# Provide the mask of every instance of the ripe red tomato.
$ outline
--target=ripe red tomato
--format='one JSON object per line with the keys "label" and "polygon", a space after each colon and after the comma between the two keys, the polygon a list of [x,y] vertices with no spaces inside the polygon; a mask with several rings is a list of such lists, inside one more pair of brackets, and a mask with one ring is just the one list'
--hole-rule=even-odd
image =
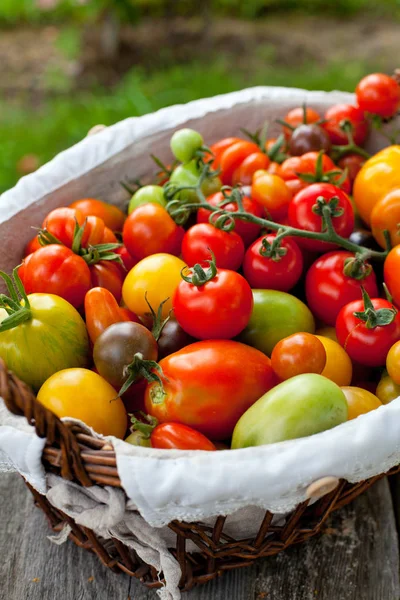
{"label": "ripe red tomato", "polygon": [[[322,119],[319,113],[313,109],[308,107],[304,111],[304,107],[297,107],[291,110],[284,116],[283,120],[294,129],[303,124],[310,124],[315,123]],[[283,131],[287,139],[291,138],[292,128],[283,126]]]}
{"label": "ripe red tomato", "polygon": [[397,306],[400,306],[400,279],[399,275],[400,271],[400,245],[397,245],[390,251],[385,261],[384,266],[384,280],[393,298],[394,302]]}
{"label": "ripe red tomato", "polygon": [[113,205],[97,199],[89,198],[85,198],[76,201],[69,205],[70,208],[78,209],[84,217],[93,216],[100,217],[103,221],[106,227],[107,227],[113,231],[121,231],[126,217],[122,210]]}
{"label": "ripe red tomato", "polygon": [[[342,308],[337,318],[336,331],[338,340],[353,361],[372,367],[385,365],[387,355],[392,345],[400,339],[400,315],[390,302],[384,299],[376,298],[367,302],[360,300],[351,302]],[[393,320],[390,324],[380,325],[390,310]],[[365,316],[360,318],[361,313]],[[382,309],[386,310],[382,313]]]}
{"label": "ripe red tomato", "polygon": [[[288,158],[281,164],[279,175],[287,182],[290,180],[299,180],[306,186],[317,182],[321,182],[325,183],[329,182],[335,184],[341,179],[343,175],[329,156],[313,151],[300,156],[296,156]],[[351,188],[350,180],[346,177],[339,187],[348,194]],[[305,175],[308,179],[311,175],[311,181],[304,182],[298,175],[300,174]],[[319,162],[321,163],[319,171]],[[332,174],[333,171],[337,174]]]}
{"label": "ripe red tomato", "polygon": [[270,164],[270,160],[266,154],[260,151],[251,154],[247,156],[241,164],[234,172],[232,178],[232,184],[235,185],[241,183],[244,185],[251,185],[253,176],[255,172],[261,169],[267,169]]}
{"label": "ripe red tomato", "polygon": [[[288,216],[290,225],[296,228],[316,232],[321,232],[323,228],[323,221],[321,216],[313,212],[313,208],[316,204],[318,198],[322,197],[326,203],[330,203],[333,198],[338,198],[337,208],[343,210],[343,214],[339,216],[332,216],[332,220],[333,226],[336,232],[343,237],[349,237],[354,227],[354,211],[350,199],[344,191],[334,185],[327,183],[316,183],[302,190],[294,197],[289,206]],[[297,241],[300,247],[323,252],[335,248],[335,244],[309,239],[297,237]]]}
{"label": "ripe red tomato", "polygon": [[375,274],[373,270],[363,279],[359,280],[344,274],[345,261],[354,258],[354,254],[348,251],[338,250],[323,255],[316,260],[309,269],[307,273],[305,286],[307,303],[314,316],[328,325],[335,326],[337,317],[341,309],[349,302],[360,299],[362,286],[372,298],[379,295]]}
{"label": "ripe red tomato", "polygon": [[216,447],[208,438],[198,431],[181,423],[176,423],[163,423],[156,426],[151,434],[151,444],[153,448],[164,449],[198,450],[211,451],[215,451]]}
{"label": "ripe red tomato", "polygon": [[269,359],[265,354],[251,347],[232,340],[208,340],[192,344],[161,360],[159,364],[163,372],[163,388],[156,382],[148,385],[145,396],[146,412],[157,418],[161,422],[174,422],[183,423],[194,428],[213,440],[224,440],[230,437],[237,422],[244,412],[276,383]]}
{"label": "ripe red tomato", "polygon": [[39,249],[43,247],[40,243],[37,234],[35,237],[31,239],[25,247],[24,252],[24,257],[25,257]]}
{"label": "ripe red tomato", "polygon": [[237,271],[240,267],[243,260],[245,248],[242,238],[234,231],[228,232],[218,229],[209,223],[199,223],[192,227],[185,233],[182,244],[182,257],[185,263],[191,267],[197,263],[205,266],[210,258],[210,251],[214,252],[217,267]]}
{"label": "ripe red tomato", "polygon": [[161,205],[154,203],[147,203],[136,208],[129,216],[125,222],[123,230],[123,242],[132,257],[138,260],[142,259],[153,254],[162,253],[166,253],[178,256],[181,251],[181,245],[184,233],[183,228],[176,225],[176,224],[166,210]]}
{"label": "ripe red tomato", "polygon": [[314,373],[321,374],[325,367],[327,359],[326,351],[322,342],[314,335],[304,332],[299,332],[283,339],[277,343],[272,352],[271,357],[271,365],[275,373],[280,380],[285,380],[303,373]]}
{"label": "ripe red tomato", "polygon": [[360,107],[347,104],[339,104],[329,107],[325,114],[325,122],[321,125],[328,134],[333,144],[340,145],[344,145],[348,143],[348,137],[342,127],[347,123],[350,127],[354,142],[358,145],[363,144],[368,133],[368,123],[365,117],[364,112]]}
{"label": "ripe red tomato", "polygon": [[382,73],[375,73],[368,75],[361,80],[357,86],[356,91],[357,101],[360,109],[366,112],[379,115],[383,118],[388,118],[394,116],[400,106],[400,87],[394,78]]}
{"label": "ripe red tomato", "polygon": [[132,321],[140,323],[138,317],[132,313],[120,308],[113,294],[107,289],[99,287],[94,287],[87,292],[84,299],[85,321],[89,336],[93,344],[103,331],[112,324],[124,321]]}
{"label": "ripe red tomato", "polygon": [[23,273],[23,281],[27,294],[36,293],[45,293],[58,295],[66,300],[76,308],[80,307],[83,303],[85,295],[91,286],[91,279],[89,267],[81,257],[75,254],[67,247],[57,244],[53,244],[40,248],[25,259]]}
{"label": "ripe red tomato", "polygon": [[191,280],[182,280],[175,292],[173,299],[173,308],[175,317],[183,330],[197,339],[227,339],[235,337],[245,328],[249,321],[253,306],[253,298],[250,286],[243,276],[234,271],[215,268],[215,263],[211,263],[206,283],[198,281],[197,272],[194,270]]}
{"label": "ripe red tomato", "polygon": [[269,257],[261,255],[259,251],[263,249],[263,239],[271,245],[277,234],[269,234],[258,239],[247,249],[243,264],[243,269],[244,275],[252,288],[259,289],[272,289],[287,292],[297,283],[301,276],[303,268],[303,259],[302,254],[294,239],[284,238],[281,243],[281,249],[287,253],[277,258]]}
{"label": "ripe red tomato", "polygon": [[91,287],[98,287],[105,288],[113,294],[118,303],[121,301],[122,295],[122,286],[125,276],[122,272],[121,266],[114,262],[108,261],[101,261],[90,266],[91,281]]}
{"label": "ripe red tomato", "polygon": [[228,147],[221,155],[219,163],[219,168],[221,169],[220,178],[224,185],[231,185],[234,173],[246,158],[253,153],[259,153],[260,151],[259,147],[253,142],[242,140]]}
{"label": "ripe red tomato", "polygon": [[80,226],[83,225],[85,219],[82,213],[77,209],[63,207],[52,210],[44,220],[42,227],[55,237],[63,244],[69,248],[71,248],[73,242],[75,229],[77,224]]}
{"label": "ripe red tomato", "polygon": [[[214,157],[213,163],[212,165],[213,169],[218,169],[220,165],[220,159],[224,151],[228,148],[234,144],[238,142],[245,141],[240,138],[232,137],[224,138],[215,143],[210,146],[210,149]],[[206,155],[204,159],[213,158],[210,156]]]}
{"label": "ripe red tomato", "polygon": [[[243,221],[237,220],[235,222],[235,231],[243,240],[246,247],[259,235],[260,230],[260,226]],[[236,203],[232,202],[225,204],[226,200],[222,192],[218,192],[207,198],[207,202],[211,205],[217,208],[222,203],[224,203],[224,209],[228,211],[235,212],[239,211]],[[263,208],[256,202],[245,195],[242,200],[244,210],[258,217],[263,217],[264,213]],[[198,210],[197,217],[197,223],[208,223],[211,213],[209,210],[202,208]]]}

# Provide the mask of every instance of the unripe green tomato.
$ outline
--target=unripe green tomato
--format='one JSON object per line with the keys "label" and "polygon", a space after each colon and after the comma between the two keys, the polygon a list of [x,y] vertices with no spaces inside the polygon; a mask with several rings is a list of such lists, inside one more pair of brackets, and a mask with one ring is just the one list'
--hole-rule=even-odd
{"label": "unripe green tomato", "polygon": [[150,437],[146,437],[145,434],[139,431],[135,431],[129,435],[124,441],[132,445],[136,446],[147,447],[151,448],[152,446],[151,442]]}
{"label": "unripe green tomato", "polygon": [[308,373],[296,376],[281,383],[262,396],[258,401],[249,408],[239,420],[233,433],[232,442],[232,449],[263,445],[309,436],[332,428],[346,421],[348,417],[348,406],[346,398],[339,386],[321,375]]}
{"label": "unripe green tomato", "polygon": [[[178,186],[187,186],[193,187],[197,186],[200,176],[200,172],[195,161],[194,160],[184,165],[178,165],[172,173],[169,181]],[[206,197],[220,190],[222,183],[218,177],[214,177],[205,179],[201,188],[203,193]],[[178,199],[185,202],[201,202],[197,194],[194,190],[182,190],[179,194],[175,195],[173,199]]]}
{"label": "unripe green tomato", "polygon": [[176,159],[185,164],[189,162],[194,158],[196,151],[202,147],[204,142],[202,135],[198,132],[189,128],[183,128],[174,133],[170,141],[170,147]]}
{"label": "unripe green tomato", "polygon": [[131,214],[135,209],[144,204],[151,203],[156,203],[164,207],[166,206],[166,201],[164,197],[164,192],[163,187],[156,185],[147,185],[138,189],[134,194],[131,199],[129,203],[128,210],[128,214]]}

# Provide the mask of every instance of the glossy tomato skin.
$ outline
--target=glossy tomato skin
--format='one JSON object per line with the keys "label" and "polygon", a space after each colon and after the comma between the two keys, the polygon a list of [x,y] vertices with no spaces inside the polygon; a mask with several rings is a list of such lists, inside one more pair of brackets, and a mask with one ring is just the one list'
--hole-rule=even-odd
{"label": "glossy tomato skin", "polygon": [[[322,217],[313,212],[313,207],[316,203],[318,197],[323,197],[327,202],[333,198],[339,198],[338,207],[344,210],[342,216],[333,216],[332,219],[333,226],[336,232],[343,237],[348,238],[354,228],[354,211],[350,199],[344,191],[334,185],[327,183],[317,183],[311,185],[298,193],[293,199],[289,206],[289,224],[293,227],[309,231],[318,232],[322,232]],[[297,237],[297,241],[300,247],[323,252],[335,248],[335,244],[309,239]]]}
{"label": "glossy tomato skin", "polygon": [[275,373],[280,380],[286,380],[292,377],[305,373],[314,373],[321,374],[326,364],[326,352],[323,344],[316,336],[305,332],[299,332],[281,340],[274,348],[271,355],[271,365]]}
{"label": "glossy tomato skin", "polygon": [[[310,174],[316,176],[316,168],[320,152],[312,151],[300,156],[294,156],[287,159],[281,164],[279,175],[287,182],[295,180],[297,188],[293,183],[288,186],[294,193],[302,184],[303,188],[313,184],[303,181],[297,174]],[[323,153],[322,158],[322,176],[325,178],[330,171],[338,171],[337,167],[330,157]],[[351,189],[351,184],[349,178],[347,177],[338,185],[344,192],[349,193]],[[342,178],[343,174],[339,173],[330,177],[330,182],[334,184]]]}
{"label": "glossy tomato skin", "polygon": [[66,300],[76,308],[82,305],[86,294],[91,286],[90,270],[85,261],[79,256],[73,253],[69,248],[56,244],[53,244],[40,248],[25,259],[25,267],[23,277],[24,288],[28,294],[39,292],[58,295]]}
{"label": "glossy tomato skin", "polygon": [[35,237],[31,239],[25,247],[24,250],[24,257],[25,257],[39,249],[43,246],[40,244],[38,236],[35,236]]}
{"label": "glossy tomato skin", "polygon": [[82,213],[78,209],[63,207],[57,208],[50,212],[43,221],[42,228],[46,229],[64,245],[71,248],[72,246],[76,224],[82,226],[85,220],[85,218]]}
{"label": "glossy tomato skin", "polygon": [[325,114],[325,121],[322,126],[328,134],[331,140],[332,144],[339,145],[344,145],[348,143],[348,137],[342,127],[340,126],[346,122],[350,124],[354,141],[358,145],[362,145],[367,137],[368,131],[368,123],[365,117],[364,112],[360,107],[347,104],[338,104],[329,107]]}
{"label": "glossy tomato skin", "polygon": [[122,295],[122,286],[124,278],[121,267],[116,263],[109,261],[102,261],[90,266],[91,278],[91,287],[100,287],[105,288],[110,291],[118,302],[120,302]]}
{"label": "glossy tomato skin", "polygon": [[369,113],[376,114],[384,118],[388,118],[394,116],[397,111],[400,107],[400,87],[394,78],[382,73],[374,73],[368,75],[361,80],[357,86],[356,91],[357,101],[361,110]]}
{"label": "glossy tomato skin", "polygon": [[274,220],[282,219],[287,215],[289,204],[292,199],[292,194],[281,177],[265,172],[257,172],[253,180],[251,191],[252,198],[265,208],[266,215]]}
{"label": "glossy tomato skin", "polygon": [[112,293],[107,289],[99,287],[95,287],[87,292],[84,302],[85,316],[86,325],[90,339],[94,343],[101,333],[111,325],[118,322],[127,321],[132,321],[139,322],[138,317],[132,313],[128,314],[121,309]]}
{"label": "glossy tomato skin", "polygon": [[367,390],[359,387],[350,386],[346,386],[341,388],[346,397],[348,405],[348,420],[354,419],[361,415],[376,409],[383,405],[381,401],[373,394]]}
{"label": "glossy tomato skin", "polygon": [[[235,232],[241,236],[246,247],[257,237],[260,231],[260,226],[253,223],[249,223],[239,220],[235,220]],[[244,196],[242,200],[243,206],[246,212],[248,212],[258,217],[264,217],[264,212],[263,207],[249,197]],[[211,205],[217,208],[225,199],[222,193],[219,192],[207,198],[207,202]],[[197,223],[208,223],[211,215],[211,211],[201,208],[197,214]],[[239,211],[236,203],[235,202],[224,204],[224,209],[228,211],[235,212]]]}
{"label": "glossy tomato skin", "polygon": [[242,140],[230,146],[223,151],[220,157],[219,164],[219,168],[221,169],[220,178],[224,185],[232,185],[233,176],[236,170],[248,156],[254,153],[258,153],[260,150],[258,146],[253,142]]}
{"label": "glossy tomato skin", "polygon": [[311,124],[316,122],[321,119],[321,115],[316,111],[310,107],[306,107],[305,112],[303,107],[297,107],[292,109],[284,116],[283,120],[292,128],[283,126],[283,131],[287,139],[289,139],[293,132],[291,128],[295,129],[299,126],[305,123]]}
{"label": "glossy tomato skin", "polygon": [[228,232],[218,229],[209,223],[203,223],[192,226],[185,234],[182,243],[182,257],[185,263],[190,267],[197,263],[205,266],[211,258],[210,250],[214,253],[217,267],[232,270],[238,270],[242,263],[244,255],[244,244],[242,238],[234,231]]}
{"label": "glossy tomato skin", "polygon": [[125,222],[123,230],[123,240],[124,244],[133,258],[140,260],[150,255],[162,252],[175,255],[179,255],[181,251],[181,247],[184,231],[182,227],[177,226],[166,210],[161,205],[153,203],[149,203],[138,207],[131,213]]}
{"label": "glossy tomato skin", "polygon": [[[216,142],[210,146],[210,149],[214,158],[212,165],[213,169],[218,169],[220,165],[220,159],[225,150],[234,144],[243,141],[241,138],[233,137],[224,138]],[[212,156],[210,155],[208,158],[212,159]]]}
{"label": "glossy tomato skin", "polygon": [[247,156],[238,168],[234,172],[232,177],[232,181],[233,185],[240,183],[243,185],[251,185],[254,173],[261,169],[267,169],[270,164],[270,160],[267,155],[263,152],[259,151],[260,152],[255,152]]}
{"label": "glossy tomato skin", "polygon": [[269,358],[257,350],[235,341],[227,340],[198,341],[161,360],[159,364],[163,371],[164,394],[158,383],[149,384],[146,390],[145,399],[146,411],[161,422],[174,422],[183,423],[199,431],[213,440],[223,440],[229,438],[240,416],[264,393],[273,387],[275,380]]}
{"label": "glossy tomato skin", "polygon": [[246,279],[252,288],[257,289],[271,289],[280,290],[286,292],[296,285],[302,275],[303,265],[303,259],[302,254],[298,246],[294,240],[286,238],[282,240],[281,247],[287,251],[285,255],[276,260],[261,255],[260,250],[263,246],[263,240],[265,239],[271,244],[275,238],[277,234],[270,234],[257,240],[247,249],[243,264],[243,271]]}
{"label": "glossy tomato skin", "polygon": [[216,276],[203,285],[197,286],[183,280],[176,289],[173,300],[173,307],[176,320],[187,333],[197,339],[230,339],[239,334],[247,326],[253,307],[253,298],[250,286],[243,276],[233,271],[219,268]]}
{"label": "glossy tomato skin", "polygon": [[199,432],[192,428],[180,423],[163,423],[156,426],[151,435],[151,444],[153,448],[164,449],[196,450],[215,451],[216,447],[209,439]]}
{"label": "glossy tomato skin", "polygon": [[400,220],[400,188],[393,190],[376,203],[372,211],[371,216],[371,227],[372,233],[375,239],[382,248],[386,248],[386,241],[383,233],[386,229],[389,233],[392,246],[395,246],[400,243],[400,232],[399,228]]}
{"label": "glossy tomato skin", "polygon": [[161,359],[195,342],[195,339],[184,331],[175,318],[171,317],[163,328],[157,343],[158,343],[159,359]]}
{"label": "glossy tomato skin", "polygon": [[[337,318],[336,327],[336,331],[339,343],[342,345],[352,360],[364,365],[372,367],[385,365],[387,355],[392,345],[400,339],[400,313],[397,314],[394,320],[391,324],[368,329],[363,321],[354,315],[354,312],[360,312],[364,311],[364,302],[361,300],[351,302],[342,308]],[[391,309],[393,304],[383,299],[376,298],[371,300],[375,309]]]}
{"label": "glossy tomato skin", "polygon": [[396,342],[390,349],[387,356],[386,361],[386,368],[389,375],[396,385],[400,385],[400,343]]}
{"label": "glossy tomato skin", "polygon": [[329,338],[325,335],[318,335],[316,336],[324,346],[326,354],[326,363],[321,375],[329,379],[340,386],[349,386],[352,380],[353,368],[352,362],[349,356],[343,348],[335,339]]}
{"label": "glossy tomato skin", "polygon": [[399,276],[400,262],[400,245],[397,245],[390,251],[385,261],[384,266],[384,280],[393,298],[394,302],[397,306],[400,306],[400,280]]}
{"label": "glossy tomato skin", "polygon": [[345,262],[350,259],[354,258],[354,253],[342,250],[337,250],[323,255],[314,262],[307,273],[305,287],[308,306],[316,317],[328,325],[335,326],[337,317],[341,309],[350,302],[361,298],[361,286],[365,289],[371,298],[379,295],[375,274],[373,270],[366,278],[359,280],[349,277],[343,273]]}
{"label": "glossy tomato skin", "polygon": [[122,245],[122,246],[113,251],[114,252],[119,255],[122,261],[123,265],[121,265],[117,262],[114,263],[121,267],[120,268],[124,278],[128,272],[133,268],[138,261],[132,257],[126,247]]}
{"label": "glossy tomato skin", "polygon": [[121,231],[126,217],[126,215],[116,206],[97,199],[89,198],[85,198],[76,201],[69,205],[70,208],[79,209],[80,213],[85,217],[94,216],[102,219],[106,227],[110,228],[113,231]]}

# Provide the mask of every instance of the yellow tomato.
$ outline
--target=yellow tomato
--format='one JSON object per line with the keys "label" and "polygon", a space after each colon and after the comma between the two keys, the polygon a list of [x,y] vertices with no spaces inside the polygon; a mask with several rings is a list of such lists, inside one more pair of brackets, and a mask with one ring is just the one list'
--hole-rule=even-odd
{"label": "yellow tomato", "polygon": [[348,420],[351,420],[359,416],[382,406],[382,404],[376,396],[370,392],[362,388],[349,386],[345,386],[341,388],[346,397],[348,405]]}
{"label": "yellow tomato", "polygon": [[371,214],[371,228],[373,236],[382,248],[386,248],[387,245],[383,233],[384,229],[389,232],[392,246],[398,245],[400,242],[400,231],[399,227],[400,221],[400,188],[393,190],[382,198],[374,207]]}
{"label": "yellow tomato", "polygon": [[376,394],[379,399],[383,404],[387,404],[400,396],[400,385],[398,385],[393,381],[389,375],[384,375],[381,379],[378,385],[376,390]]}
{"label": "yellow tomato", "polygon": [[147,256],[133,267],[126,277],[123,285],[122,292],[124,302],[128,308],[139,316],[144,317],[149,314],[149,307],[146,301],[145,295],[147,291],[147,300],[156,312],[161,303],[165,300],[168,299],[163,306],[163,317],[165,318],[169,313],[172,307],[172,298],[177,287],[181,280],[181,271],[186,265],[182,260],[174,256],[163,253]]}
{"label": "yellow tomato", "polygon": [[390,192],[396,188],[400,188],[400,145],[394,145],[386,148],[375,155],[365,163],[355,179],[353,190],[353,197],[360,215],[365,222],[369,225],[371,221],[371,214],[376,204]]}
{"label": "yellow tomato", "polygon": [[82,421],[97,432],[104,435],[112,435],[119,438],[123,438],[127,428],[127,417],[125,408],[115,389],[99,375],[91,370],[80,368],[72,368],[59,371],[46,380],[39,391],[37,397],[40,402],[59,417],[71,417]]}
{"label": "yellow tomato", "polygon": [[327,326],[319,328],[316,332],[317,337],[318,336],[322,336],[330,339],[336,342],[338,342],[335,327]]}
{"label": "yellow tomato", "polygon": [[321,374],[323,376],[334,382],[340,386],[347,386],[351,383],[352,375],[352,363],[350,358],[344,349],[335,341],[327,337],[317,335],[316,337],[322,342],[325,348],[327,358],[325,367]]}

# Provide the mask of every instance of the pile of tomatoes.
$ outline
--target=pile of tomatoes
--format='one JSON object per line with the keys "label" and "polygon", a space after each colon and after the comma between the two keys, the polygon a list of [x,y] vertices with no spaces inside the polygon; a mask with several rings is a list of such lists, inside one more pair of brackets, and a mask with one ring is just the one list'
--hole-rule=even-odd
{"label": "pile of tomatoes", "polygon": [[379,73],[365,77],[356,88],[356,105],[332,105],[324,115],[307,106],[293,108],[281,121],[281,135],[269,140],[265,128],[247,138],[228,137],[206,147],[201,133],[187,128],[175,132],[170,141],[174,161],[160,172],[156,183],[140,186],[129,201],[127,215],[117,207],[96,199],[80,199],[49,213],[26,248],[24,258],[11,277],[2,273],[10,294],[0,296],[0,354],[10,369],[36,391],[38,400],[60,417],[79,418],[100,433],[124,438],[132,444],[160,448],[211,450],[266,444],[315,434],[375,409],[400,396],[400,145],[391,145],[371,158],[362,146],[373,123],[393,118],[400,107],[400,86],[396,79]]}

